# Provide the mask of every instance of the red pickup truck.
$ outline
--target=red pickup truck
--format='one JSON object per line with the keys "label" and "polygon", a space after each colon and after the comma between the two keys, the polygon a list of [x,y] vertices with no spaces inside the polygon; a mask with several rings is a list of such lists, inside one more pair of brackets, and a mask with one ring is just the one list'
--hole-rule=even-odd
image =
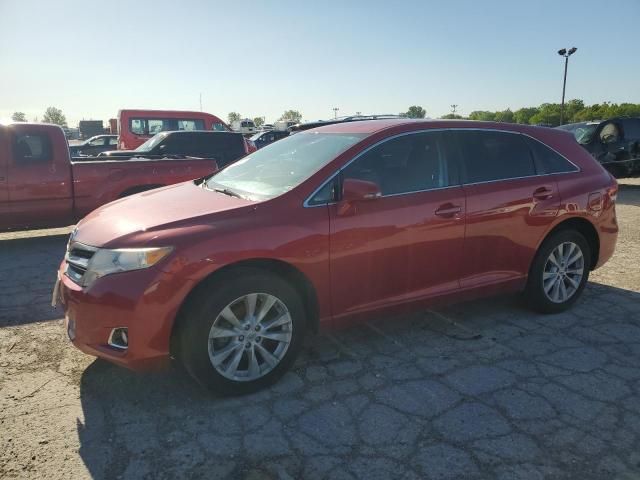
{"label": "red pickup truck", "polygon": [[72,224],[96,208],[119,198],[161,186],[177,183],[205,176],[219,169],[214,159],[159,159],[97,160],[71,161],[67,142],[63,130],[56,125],[16,123],[7,125],[0,125],[0,231],[66,226]]}

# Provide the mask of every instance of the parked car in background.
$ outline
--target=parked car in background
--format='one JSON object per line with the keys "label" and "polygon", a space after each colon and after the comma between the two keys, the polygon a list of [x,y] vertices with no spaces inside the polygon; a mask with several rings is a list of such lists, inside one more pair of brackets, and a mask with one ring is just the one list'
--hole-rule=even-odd
{"label": "parked car in background", "polygon": [[557,128],[569,131],[574,134],[577,141],[590,153],[610,172],[617,177],[622,177],[640,173],[640,118],[613,118],[603,121],[585,122],[563,125]]}
{"label": "parked car in background", "polygon": [[134,110],[123,109],[118,112],[119,139],[119,149],[126,150],[134,149],[156,134],[164,131],[199,130],[230,131],[229,127],[217,117],[208,113],[187,111]]}
{"label": "parked car in background", "polygon": [[91,138],[97,135],[105,134],[102,120],[81,120],[78,125],[79,134],[79,138],[83,140]]}
{"label": "parked car in background", "polygon": [[71,161],[67,142],[63,131],[58,125],[19,123],[0,126],[0,231],[55,227],[70,225],[96,208],[114,200],[139,192],[204,176],[218,169],[216,161],[209,159],[169,160],[151,160],[145,159],[122,161],[107,160]]}
{"label": "parked car in background", "polygon": [[260,130],[265,131],[273,130],[274,129],[274,125],[272,124],[263,124],[260,128]]}
{"label": "parked car in background", "polygon": [[97,158],[125,159],[132,158],[186,158],[191,157],[215,159],[220,168],[246,155],[256,148],[250,148],[248,143],[240,133],[207,131],[178,131],[176,132],[162,132],[156,135],[134,150],[113,150],[100,153]]}
{"label": "parked car in background", "polygon": [[111,150],[117,148],[118,142],[118,135],[98,135],[93,137],[92,137],[79,144],[69,146],[69,149],[71,157],[77,157],[82,155],[89,156],[95,156],[102,152]]}
{"label": "parked car in background", "polygon": [[232,122],[231,127],[232,130],[248,136],[252,135],[258,130],[253,120],[249,119],[245,119]]}
{"label": "parked car in background", "polygon": [[286,131],[291,127],[297,124],[298,122],[290,120],[279,120],[274,123],[274,130],[285,131]]}
{"label": "parked car in background", "polygon": [[257,149],[261,148],[276,141],[289,135],[289,132],[283,131],[272,130],[270,131],[260,132],[251,137],[249,140],[253,142]]}
{"label": "parked car in background", "polygon": [[289,136],[208,177],[134,196],[101,208],[81,220],[70,239],[66,256],[60,267],[54,297],[62,302],[69,338],[82,351],[137,370],[166,365],[171,357],[178,359],[199,382],[216,391],[238,393],[253,391],[276,381],[292,365],[307,332],[346,325],[373,315],[377,317],[500,293],[523,291],[530,304],[541,312],[561,312],[579,299],[591,270],[605,263],[613,253],[618,231],[615,214],[616,180],[564,131],[513,124],[454,121],[379,120],[341,123]]}

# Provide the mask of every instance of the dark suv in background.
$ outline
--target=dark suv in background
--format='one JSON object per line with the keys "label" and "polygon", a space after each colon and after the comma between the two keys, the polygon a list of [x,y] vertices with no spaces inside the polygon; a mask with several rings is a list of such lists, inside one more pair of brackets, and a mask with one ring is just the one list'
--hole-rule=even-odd
{"label": "dark suv in background", "polygon": [[180,158],[191,157],[215,159],[220,168],[240,158],[249,153],[244,137],[240,133],[216,131],[170,131],[158,133],[134,150],[116,150],[100,153],[98,157],[107,157],[116,160],[124,160],[132,158]]}
{"label": "dark suv in background", "polygon": [[613,118],[605,121],[594,121],[569,124],[557,127],[572,132],[578,142],[588,151],[610,172],[618,178],[640,173],[640,118]]}

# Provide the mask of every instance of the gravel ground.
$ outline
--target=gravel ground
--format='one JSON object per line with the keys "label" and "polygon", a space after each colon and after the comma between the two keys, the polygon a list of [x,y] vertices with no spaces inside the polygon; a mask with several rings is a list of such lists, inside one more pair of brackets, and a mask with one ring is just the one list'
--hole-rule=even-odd
{"label": "gravel ground", "polygon": [[375,320],[351,329],[310,339],[293,371],[274,387],[254,395],[228,399],[204,392],[179,371],[157,374],[135,374],[84,355],[70,346],[62,331],[60,313],[47,304],[69,229],[0,234],[0,478],[201,478],[453,478],[605,478],[640,479],[640,181],[623,180],[617,206],[621,230],[615,258],[593,274],[582,300],[572,311],[552,317],[529,313],[512,297],[469,303],[401,318]]}

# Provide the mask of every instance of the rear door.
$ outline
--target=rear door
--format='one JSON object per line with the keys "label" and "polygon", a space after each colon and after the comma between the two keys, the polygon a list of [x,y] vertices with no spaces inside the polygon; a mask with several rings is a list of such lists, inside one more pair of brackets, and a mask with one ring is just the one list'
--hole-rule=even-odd
{"label": "rear door", "polygon": [[450,133],[459,153],[463,167],[462,177],[467,200],[466,231],[463,253],[463,271],[460,282],[462,288],[471,288],[526,277],[539,240],[557,215],[560,204],[557,183],[552,175],[541,176],[537,173],[532,153],[523,135],[516,133],[491,130],[460,130]]}
{"label": "rear door", "polygon": [[73,199],[68,147],[61,131],[58,138],[52,138],[52,129],[48,126],[26,125],[13,125],[9,130],[9,190],[9,214],[12,224],[17,227],[61,225],[72,221]]}

